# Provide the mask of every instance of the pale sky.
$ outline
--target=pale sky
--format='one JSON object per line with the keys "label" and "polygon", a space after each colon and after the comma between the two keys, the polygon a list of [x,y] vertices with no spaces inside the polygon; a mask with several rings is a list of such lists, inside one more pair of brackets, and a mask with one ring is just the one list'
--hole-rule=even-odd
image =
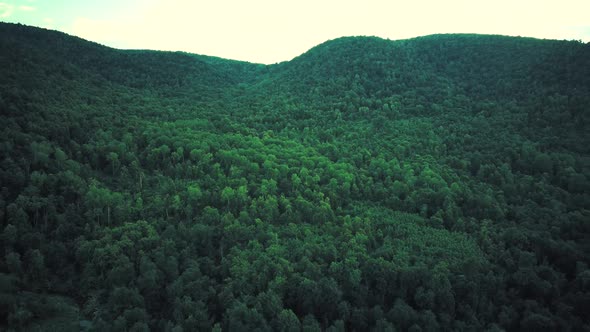
{"label": "pale sky", "polygon": [[554,39],[580,40],[590,43],[590,0],[491,0],[365,0],[359,1],[337,0],[298,0],[294,1],[268,0],[87,0],[0,0],[0,21],[19,23],[58,30],[109,46],[126,49],[146,49],[180,51],[269,64],[288,60],[327,40],[345,36],[369,35],[392,39],[402,39],[437,33],[482,33]]}

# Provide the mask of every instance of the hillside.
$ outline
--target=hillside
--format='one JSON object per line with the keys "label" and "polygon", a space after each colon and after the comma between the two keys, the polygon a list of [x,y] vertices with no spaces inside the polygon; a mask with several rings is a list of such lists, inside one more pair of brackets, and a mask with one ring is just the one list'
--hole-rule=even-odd
{"label": "hillside", "polygon": [[590,306],[590,45],[577,42],[481,35],[436,35],[397,41],[368,37],[347,37],[328,41],[287,62],[268,66],[187,53],[117,50],[54,31],[0,22],[0,329],[16,330],[177,331],[215,330],[394,331],[482,330],[497,331],[584,331],[590,329],[586,308]]}

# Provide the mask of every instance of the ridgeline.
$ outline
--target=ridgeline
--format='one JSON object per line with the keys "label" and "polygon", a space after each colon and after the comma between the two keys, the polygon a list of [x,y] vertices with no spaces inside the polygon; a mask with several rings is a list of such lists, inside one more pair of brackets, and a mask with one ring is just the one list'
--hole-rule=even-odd
{"label": "ridgeline", "polygon": [[590,122],[590,45],[581,42],[470,34],[435,35],[396,41],[370,37],[347,37],[328,41],[291,60],[270,66],[185,53],[113,49],[62,33],[0,22],[0,330],[182,331],[221,330],[234,331],[590,331]]}

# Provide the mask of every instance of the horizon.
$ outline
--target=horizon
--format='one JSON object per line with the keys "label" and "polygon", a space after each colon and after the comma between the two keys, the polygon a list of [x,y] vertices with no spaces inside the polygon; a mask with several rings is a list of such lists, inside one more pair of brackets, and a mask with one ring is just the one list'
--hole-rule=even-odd
{"label": "horizon", "polygon": [[504,0],[498,2],[474,4],[468,1],[456,0],[444,3],[422,0],[411,4],[374,0],[364,5],[352,1],[336,2],[331,0],[320,3],[305,0],[297,4],[277,4],[268,0],[261,0],[245,3],[234,0],[226,0],[210,4],[186,0],[130,0],[126,1],[106,0],[100,3],[82,3],[69,0],[44,1],[38,0],[0,0],[0,20],[9,23],[16,23],[59,31],[113,48],[187,52],[255,63],[270,64],[287,61],[326,41],[349,36],[372,36],[392,40],[400,40],[436,34],[474,34],[516,36],[544,39],[590,41],[590,27],[584,14],[590,10],[590,4],[580,0],[567,0],[557,4],[547,1],[520,1],[516,3]]}
{"label": "horizon", "polygon": [[[238,59],[228,58],[213,54],[196,53],[182,50],[163,50],[144,48],[122,48],[110,46],[96,41],[73,35],[69,33],[53,29],[20,23],[16,23],[0,21],[0,23],[11,24],[18,24],[29,27],[41,29],[54,32],[63,33],[74,38],[79,38],[87,42],[95,43],[108,48],[124,51],[146,51],[180,53],[184,53],[201,56],[210,57],[233,61],[244,62],[248,62],[253,64],[270,65],[276,64],[284,62],[288,62],[306,53],[312,49],[325,43],[339,39],[348,38],[377,38],[383,40],[395,42],[396,41],[401,41],[439,35],[467,35],[490,36],[496,36],[514,38],[529,38],[541,40],[547,40],[560,41],[564,39],[557,39],[541,38],[526,36],[514,36],[498,34],[478,33],[435,33],[410,37],[405,38],[393,39],[370,35],[346,35],[333,38],[322,41],[315,45],[294,56],[293,58],[273,63],[264,63]],[[581,42],[590,44],[590,42],[572,39],[565,41]]]}

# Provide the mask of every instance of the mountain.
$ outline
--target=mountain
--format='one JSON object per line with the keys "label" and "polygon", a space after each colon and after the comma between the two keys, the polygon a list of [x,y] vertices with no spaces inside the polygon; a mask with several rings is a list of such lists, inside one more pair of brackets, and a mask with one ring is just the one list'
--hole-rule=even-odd
{"label": "mountain", "polygon": [[188,53],[114,49],[54,31],[20,25],[0,23],[0,277],[0,328],[10,330],[143,330],[182,331],[209,330],[385,330],[515,330],[582,331],[590,329],[586,308],[590,307],[590,111],[590,45],[577,42],[472,34],[435,35],[395,41],[371,37],[346,37],[328,41],[289,61],[269,66]]}

